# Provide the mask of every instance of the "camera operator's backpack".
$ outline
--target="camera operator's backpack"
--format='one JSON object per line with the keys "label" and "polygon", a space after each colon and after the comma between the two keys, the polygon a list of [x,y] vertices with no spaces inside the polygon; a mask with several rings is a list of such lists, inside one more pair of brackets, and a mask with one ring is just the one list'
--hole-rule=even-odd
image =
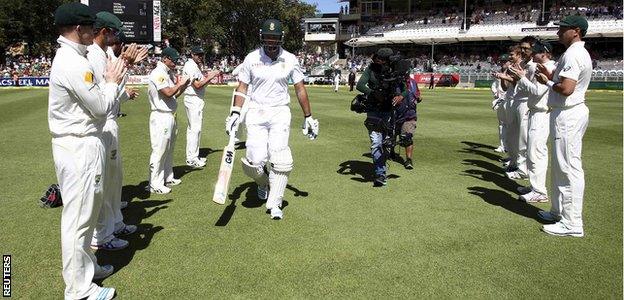
{"label": "camera operator's backpack", "polygon": [[58,207],[63,205],[60,188],[59,188],[58,184],[52,184],[45,192],[43,196],[39,199],[40,201],[40,206],[43,208],[53,208]]}

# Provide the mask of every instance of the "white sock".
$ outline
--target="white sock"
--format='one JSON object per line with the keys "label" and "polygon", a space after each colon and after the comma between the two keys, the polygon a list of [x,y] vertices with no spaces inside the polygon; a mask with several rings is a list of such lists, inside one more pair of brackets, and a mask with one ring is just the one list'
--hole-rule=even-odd
{"label": "white sock", "polygon": [[266,204],[266,208],[270,209],[274,207],[281,207],[284,193],[285,191],[288,179],[288,173],[278,172],[271,170],[269,176],[269,182],[270,188],[268,198]]}

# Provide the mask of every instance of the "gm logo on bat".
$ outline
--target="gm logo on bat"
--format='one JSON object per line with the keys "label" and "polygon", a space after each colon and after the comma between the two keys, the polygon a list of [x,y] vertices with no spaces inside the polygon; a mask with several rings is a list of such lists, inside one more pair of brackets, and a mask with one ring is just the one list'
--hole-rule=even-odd
{"label": "gm logo on bat", "polygon": [[233,152],[231,151],[227,151],[225,161],[226,163],[231,164],[233,159]]}

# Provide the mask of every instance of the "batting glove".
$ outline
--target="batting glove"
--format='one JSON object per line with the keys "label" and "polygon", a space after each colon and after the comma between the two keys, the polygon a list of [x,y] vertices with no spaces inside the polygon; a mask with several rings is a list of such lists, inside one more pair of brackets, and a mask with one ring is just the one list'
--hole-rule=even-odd
{"label": "batting glove", "polygon": [[310,140],[316,139],[319,133],[319,124],[318,120],[314,119],[310,116],[305,117],[302,127],[302,133],[307,136]]}
{"label": "batting glove", "polygon": [[229,135],[232,133],[236,132],[237,129],[239,124],[240,118],[240,112],[241,108],[239,107],[234,106],[232,109],[230,116],[227,117],[225,121],[225,130],[227,135]]}

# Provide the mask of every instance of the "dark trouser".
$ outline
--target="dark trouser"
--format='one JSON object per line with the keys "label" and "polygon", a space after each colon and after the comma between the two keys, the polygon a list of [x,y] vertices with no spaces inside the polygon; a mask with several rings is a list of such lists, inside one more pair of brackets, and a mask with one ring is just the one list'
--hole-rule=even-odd
{"label": "dark trouser", "polygon": [[[372,156],[375,174],[376,176],[385,175],[386,173],[386,165],[387,153],[384,153],[383,146],[383,142],[386,134],[380,130],[373,130],[369,129],[369,135],[371,142],[371,154]],[[391,112],[368,112],[366,117],[373,118],[377,118],[381,120],[388,120],[390,116]]]}

